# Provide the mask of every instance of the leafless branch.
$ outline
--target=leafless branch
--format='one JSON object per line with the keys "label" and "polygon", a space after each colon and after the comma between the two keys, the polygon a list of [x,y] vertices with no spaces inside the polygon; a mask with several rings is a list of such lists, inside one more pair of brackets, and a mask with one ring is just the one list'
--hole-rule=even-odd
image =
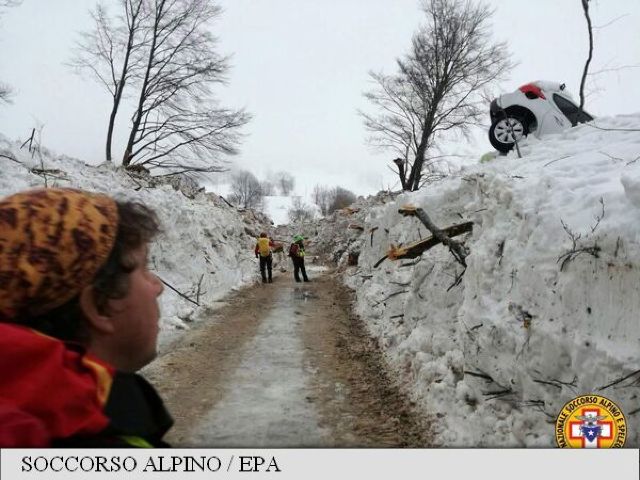
{"label": "leafless branch", "polygon": [[486,6],[460,0],[422,0],[425,23],[414,35],[409,53],[397,61],[398,72],[394,75],[369,73],[375,87],[364,95],[375,109],[376,113],[359,112],[370,135],[368,141],[372,146],[394,152],[397,157],[394,161],[403,190],[417,190],[426,184],[443,176],[435,164],[429,164],[427,152],[434,147],[437,137],[444,132],[456,130],[465,133],[485,113],[482,93],[512,65],[505,43],[492,42],[489,34],[488,23],[492,13]]}
{"label": "leafless branch", "polygon": [[183,293],[178,290],[170,284],[164,280],[162,278],[158,277],[162,283],[168,287],[173,291],[186,300],[198,306],[200,306],[200,304],[196,301],[195,301]]}
{"label": "leafless branch", "polygon": [[[556,262],[561,262],[560,271],[563,271],[565,266],[581,254],[588,254],[598,259],[601,249],[595,240],[592,244],[585,245],[581,240],[583,234],[578,234],[572,231],[568,225],[561,219],[561,223],[565,231],[569,237],[572,243],[571,248],[560,256]],[[605,207],[603,198],[601,197],[600,202],[602,206],[602,210],[600,214],[595,216],[596,223],[590,227],[590,234],[594,234],[605,214]]]}

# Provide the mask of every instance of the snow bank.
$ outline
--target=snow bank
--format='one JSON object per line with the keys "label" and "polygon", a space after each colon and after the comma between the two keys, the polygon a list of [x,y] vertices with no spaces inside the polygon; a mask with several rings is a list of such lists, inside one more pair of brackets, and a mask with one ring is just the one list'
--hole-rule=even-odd
{"label": "snow bank", "polygon": [[153,247],[151,253],[151,265],[161,278],[181,292],[195,299],[200,289],[200,308],[184,299],[167,287],[161,298],[162,313],[160,341],[161,349],[194,322],[210,318],[210,309],[230,290],[252,282],[259,276],[253,253],[255,237],[267,224],[266,218],[248,211],[242,212],[228,206],[216,195],[199,192],[191,186],[182,186],[174,180],[164,184],[145,175],[128,172],[108,164],[95,167],[73,159],[42,150],[42,166],[38,155],[31,156],[26,148],[21,150],[19,143],[12,143],[0,135],[0,154],[15,158],[18,162],[0,156],[0,197],[25,189],[44,186],[44,179],[29,170],[33,167],[59,171],[48,174],[48,186],[66,186],[108,193],[118,197],[140,201],[156,210],[165,230]]}
{"label": "snow bank", "polygon": [[[584,125],[539,141],[523,142],[521,160],[513,153],[485,164],[468,167],[458,175],[414,193],[404,194],[381,205],[381,198],[364,205],[350,222],[360,222],[364,229],[356,234],[351,230],[336,249],[360,252],[358,268],[348,270],[345,279],[357,293],[357,310],[386,353],[388,361],[425,412],[432,417],[437,443],[446,446],[554,446],[554,421],[563,404],[579,394],[596,392],[617,402],[628,416],[628,446],[640,446],[640,374],[605,389],[601,388],[640,368],[640,134],[640,114],[598,119],[597,127],[624,131],[604,130]],[[417,261],[386,261],[377,268],[372,268],[392,243],[407,243],[431,235],[417,219],[399,216],[397,209],[407,202],[423,208],[440,227],[473,220],[473,232],[465,241],[471,253],[467,259],[468,266],[459,285],[452,287],[462,268],[442,245],[423,253]],[[577,253],[563,263],[571,249]],[[324,236],[332,229],[325,225]]]}

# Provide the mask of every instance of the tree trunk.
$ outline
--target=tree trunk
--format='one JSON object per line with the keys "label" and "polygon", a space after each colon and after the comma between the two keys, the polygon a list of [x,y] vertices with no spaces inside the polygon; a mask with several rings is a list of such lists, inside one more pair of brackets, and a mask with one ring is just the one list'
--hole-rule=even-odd
{"label": "tree trunk", "polygon": [[136,136],[139,129],[143,114],[144,105],[147,98],[146,93],[149,82],[151,71],[156,49],[159,23],[162,16],[162,12],[164,5],[163,1],[156,7],[152,43],[149,52],[148,60],[144,79],[140,88],[140,95],[137,109],[135,113],[129,137],[123,158],[122,165],[126,167],[130,165]]}
{"label": "tree trunk", "polygon": [[106,162],[112,162],[112,140],[115,121],[116,116],[119,105],[121,88],[118,85],[117,89],[116,96],[114,96],[114,100],[109,120],[107,135],[106,144]]}
{"label": "tree trunk", "polygon": [[129,27],[129,32],[127,46],[120,79],[116,87],[112,109],[110,116],[107,135],[106,146],[106,159],[108,162],[112,162],[112,144],[113,132],[115,124],[115,120],[126,82],[127,75],[129,70],[129,64],[131,52],[133,48],[133,43],[136,31],[137,31],[136,22],[139,15],[142,4],[142,0],[138,2],[136,12],[131,11],[131,24]]}
{"label": "tree trunk", "polygon": [[407,190],[414,191],[418,191],[421,177],[421,173],[424,162],[426,152],[427,140],[428,136],[425,129],[420,145],[417,150],[415,158],[407,184]]}
{"label": "tree trunk", "polygon": [[585,100],[584,95],[584,89],[589,66],[592,59],[593,51],[593,37],[592,26],[590,17],[589,12],[588,0],[581,0],[585,17],[587,22],[589,39],[589,51],[587,60],[584,67],[583,74],[581,80],[579,96],[580,94],[580,100],[579,111],[582,112],[584,107]]}
{"label": "tree trunk", "polygon": [[397,158],[393,160],[394,164],[398,167],[398,174],[401,184],[403,191],[408,191],[409,189],[407,186],[406,173],[404,164],[404,160],[400,158]]}

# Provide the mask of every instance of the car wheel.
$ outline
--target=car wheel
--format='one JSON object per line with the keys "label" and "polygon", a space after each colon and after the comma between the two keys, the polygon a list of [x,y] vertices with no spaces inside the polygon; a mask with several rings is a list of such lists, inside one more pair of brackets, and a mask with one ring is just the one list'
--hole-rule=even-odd
{"label": "car wheel", "polygon": [[500,118],[493,122],[489,130],[489,138],[492,146],[502,153],[507,153],[515,146],[515,140],[520,141],[529,133],[527,124],[522,120],[516,117],[512,117]]}

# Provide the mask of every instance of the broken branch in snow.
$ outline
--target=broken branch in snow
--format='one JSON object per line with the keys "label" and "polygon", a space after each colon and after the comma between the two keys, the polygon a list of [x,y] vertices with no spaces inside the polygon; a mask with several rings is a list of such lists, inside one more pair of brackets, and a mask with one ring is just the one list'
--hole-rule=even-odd
{"label": "broken branch in snow", "polygon": [[466,374],[477,377],[482,378],[490,382],[494,382],[493,378],[487,374],[483,372],[463,371],[464,374]]}
{"label": "broken branch in snow", "polygon": [[557,383],[540,380],[534,380],[536,379],[532,380],[536,383],[553,386],[554,387],[560,389],[564,388],[562,386],[557,384]]}
{"label": "broken branch in snow", "polygon": [[33,127],[31,134],[31,136],[21,145],[20,149],[24,148],[28,143],[29,145],[28,150],[31,154],[32,148],[32,146],[36,129],[34,128]]}
{"label": "broken branch in snow", "polygon": [[604,218],[605,214],[605,207],[603,197],[601,197],[599,201],[602,207],[602,209],[601,214],[595,217],[596,223],[592,228],[591,226],[591,233],[594,233],[603,218]]}
{"label": "broken branch in snow", "polygon": [[[597,245],[597,241],[594,241],[594,244],[589,246],[577,245],[583,234],[575,234],[561,218],[561,223],[565,231],[572,241],[572,247],[566,252],[559,256],[557,262],[562,261],[559,271],[563,271],[565,266],[571,261],[573,260],[582,253],[586,253],[591,255],[596,258],[599,258],[599,253],[602,249]],[[598,227],[605,214],[604,201],[601,196],[600,202],[602,206],[602,210],[601,214],[595,217],[596,223],[591,228],[592,235]]]}
{"label": "broken branch in snow", "polygon": [[404,293],[408,293],[410,291],[406,290],[402,290],[393,293],[389,295],[382,300],[378,302],[377,302],[373,305],[374,307],[388,300],[393,297]]}
{"label": "broken branch in snow", "polygon": [[178,290],[170,284],[158,276],[161,282],[175,292],[180,296],[190,302],[198,306],[200,306],[200,304]]}
{"label": "broken branch in snow", "polygon": [[607,385],[597,388],[596,391],[601,391],[610,387],[618,384],[636,375],[640,374],[640,370],[637,370],[633,372],[610,383]]}
{"label": "broken branch in snow", "polygon": [[466,272],[466,267],[464,267],[462,271],[458,274],[456,276],[453,283],[447,288],[447,291],[449,291],[456,286],[460,284],[465,272]]}
{"label": "broken branch in snow", "polygon": [[577,375],[574,375],[574,377],[571,382],[563,382],[559,380],[555,379],[552,379],[550,380],[556,383],[570,387],[576,387],[578,378]]}
{"label": "broken branch in snow", "polygon": [[[424,224],[438,242],[448,246],[457,262],[466,267],[465,259],[469,253],[466,247],[460,243],[450,238],[450,236],[456,236],[447,232],[448,229],[441,230],[433,223],[428,215],[422,208],[418,208],[411,205],[407,205],[399,209],[399,213],[405,216],[415,216]],[[461,233],[465,233],[472,230],[473,222],[467,222],[456,226],[463,230]],[[455,226],[448,228],[454,228]]]}
{"label": "broken branch in snow", "polygon": [[565,155],[561,157],[560,157],[549,162],[544,165],[544,167],[545,167],[551,164],[561,160],[564,159],[569,158],[572,156],[570,155]]}
{"label": "broken branch in snow", "polygon": [[370,229],[370,245],[372,248],[373,244],[373,239],[374,233],[378,228],[377,226]]}
{"label": "broken branch in snow", "polygon": [[143,188],[142,184],[140,184],[126,169],[125,172],[136,185],[138,187],[133,190],[138,191],[142,188]]}
{"label": "broken branch in snow", "polygon": [[398,246],[392,245],[388,253],[374,264],[374,268],[378,267],[382,262],[388,258],[394,260],[404,258],[411,259],[419,257],[422,253],[441,243],[449,246],[456,260],[464,266],[466,266],[464,259],[468,254],[465,247],[461,244],[450,238],[461,235],[472,231],[473,226],[473,222],[466,222],[454,225],[441,230],[434,226],[438,233],[431,237],[402,246]]}
{"label": "broken branch in snow", "polygon": [[30,172],[35,174],[38,175],[46,175],[44,174],[53,175],[66,175],[66,173],[62,171],[57,169],[54,169],[36,168],[35,167],[30,169]]}
{"label": "broken branch in snow", "polygon": [[596,125],[591,122],[583,124],[585,125],[599,130],[606,131],[613,131],[632,132],[640,132],[640,129],[628,128],[607,128],[601,127]]}
{"label": "broken branch in snow", "polygon": [[17,163],[21,164],[21,162],[17,160],[17,159],[10,155],[4,154],[0,154],[0,157],[9,159],[10,160]]}
{"label": "broken branch in snow", "polygon": [[483,391],[483,395],[488,397],[487,400],[490,400],[499,398],[505,396],[510,395],[516,393],[510,388],[506,388],[508,389],[494,391],[484,392]]}
{"label": "broken branch in snow", "polygon": [[196,303],[199,303],[200,299],[201,291],[201,285],[203,280],[204,274],[202,274],[200,278],[197,286],[196,299]]}
{"label": "broken branch in snow", "polygon": [[224,201],[228,206],[232,208],[236,208],[236,207],[226,200],[222,195],[218,195],[220,199]]}

